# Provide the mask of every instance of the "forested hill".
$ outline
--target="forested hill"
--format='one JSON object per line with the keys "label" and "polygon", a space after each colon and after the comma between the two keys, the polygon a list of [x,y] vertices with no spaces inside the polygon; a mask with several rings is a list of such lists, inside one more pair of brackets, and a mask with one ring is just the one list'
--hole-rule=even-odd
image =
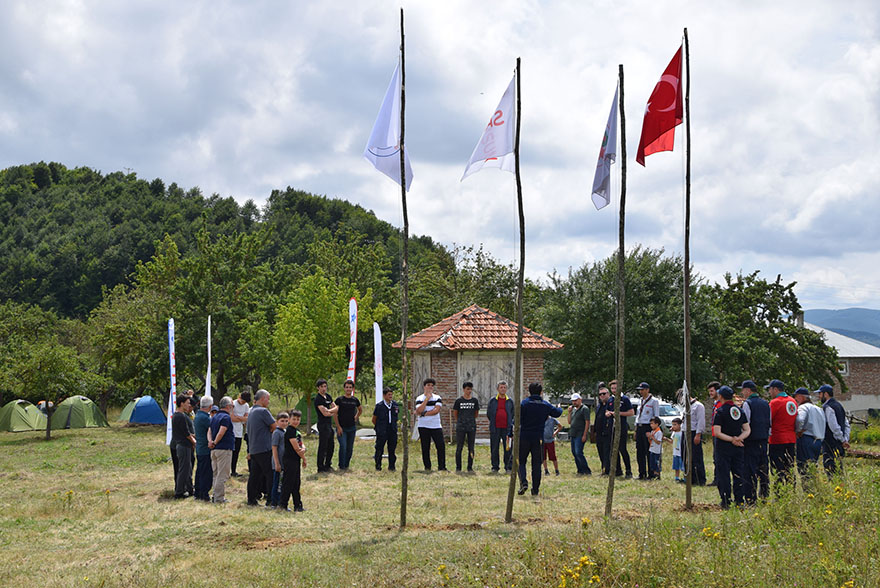
{"label": "forested hill", "polygon": [[[102,300],[102,288],[128,282],[138,262],[147,261],[154,254],[156,242],[169,234],[184,257],[196,247],[196,235],[203,227],[212,235],[254,232],[261,227],[270,228],[264,254],[296,265],[307,261],[307,243],[335,234],[339,228],[350,227],[370,241],[385,244],[392,262],[392,279],[396,281],[398,261],[398,230],[360,206],[287,188],[273,192],[262,210],[250,200],[240,206],[232,197],[204,196],[197,186],[185,189],[157,178],[151,181],[140,179],[133,173],[114,172],[106,174],[84,167],[70,169],[61,164],[42,162],[0,170],[0,300],[32,303],[70,317],[85,317]],[[426,237],[414,239],[412,251],[415,257],[427,249],[446,255],[442,248]]]}

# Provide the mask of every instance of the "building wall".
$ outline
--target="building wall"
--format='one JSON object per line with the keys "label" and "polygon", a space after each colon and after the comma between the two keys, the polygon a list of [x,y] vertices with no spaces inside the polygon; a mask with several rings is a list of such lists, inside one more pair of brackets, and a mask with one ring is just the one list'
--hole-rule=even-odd
{"label": "building wall", "polygon": [[835,395],[844,405],[848,411],[860,411],[872,408],[880,410],[880,358],[845,358],[848,372],[844,377],[849,391],[845,394],[841,394],[839,385],[834,383]]}

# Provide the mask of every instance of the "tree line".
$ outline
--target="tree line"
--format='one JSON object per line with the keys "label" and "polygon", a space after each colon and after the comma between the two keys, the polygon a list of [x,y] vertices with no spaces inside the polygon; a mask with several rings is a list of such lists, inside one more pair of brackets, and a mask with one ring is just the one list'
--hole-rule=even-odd
{"label": "tree line", "polygon": [[[382,328],[386,379],[390,385],[399,379],[400,356],[389,347],[399,336],[399,230],[357,205],[288,188],[273,191],[262,209],[250,200],[240,206],[232,197],[204,197],[199,189],[138,179],[134,173],[108,173],[44,162],[0,170],[0,399],[56,400],[77,393],[98,399],[104,407],[147,393],[161,399],[169,388],[167,319],[175,318],[178,384],[203,392],[205,382],[207,317],[212,319],[212,392],[216,397],[243,386],[266,387],[290,400],[310,393],[318,376],[341,386],[348,360],[347,299],[356,297],[360,306],[359,331],[368,332],[375,320]],[[726,276],[724,284],[711,284],[697,276],[692,283],[693,381],[781,378],[814,386],[837,375],[836,353],[814,332],[798,327],[793,319],[802,311],[790,283],[753,274]],[[524,294],[525,324],[565,344],[565,348],[546,356],[547,389],[588,391],[615,371],[614,256],[538,281],[527,280]],[[638,246],[627,253],[627,374],[669,397],[682,380],[682,257]],[[445,247],[426,236],[412,238],[410,246],[410,332],[418,331],[474,303],[511,318],[515,314],[516,270],[477,246]],[[358,352],[358,380],[372,382],[373,337],[361,336]]]}

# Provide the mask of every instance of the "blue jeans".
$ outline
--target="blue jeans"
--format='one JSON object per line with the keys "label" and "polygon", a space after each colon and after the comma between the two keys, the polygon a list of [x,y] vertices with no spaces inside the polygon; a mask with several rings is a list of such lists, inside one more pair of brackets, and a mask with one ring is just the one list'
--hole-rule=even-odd
{"label": "blue jeans", "polygon": [[581,436],[575,436],[571,438],[571,451],[574,458],[578,474],[589,474],[591,472],[584,454],[584,443]]}
{"label": "blue jeans", "polygon": [[650,475],[655,477],[659,477],[661,472],[661,454],[649,452],[648,458],[649,462],[649,469]]}
{"label": "blue jeans", "polygon": [[343,433],[337,437],[339,444],[339,448],[338,465],[339,469],[347,469],[351,460],[356,430],[356,426],[348,428],[343,428]]}
{"label": "blue jeans", "polygon": [[807,476],[809,464],[811,462],[818,465],[818,461],[822,450],[823,440],[815,438],[805,434],[796,440],[796,459],[799,473],[803,476]]}
{"label": "blue jeans", "polygon": [[277,471],[273,471],[273,480],[271,489],[270,502],[271,506],[278,506],[281,492],[280,489],[282,478],[282,473]]}

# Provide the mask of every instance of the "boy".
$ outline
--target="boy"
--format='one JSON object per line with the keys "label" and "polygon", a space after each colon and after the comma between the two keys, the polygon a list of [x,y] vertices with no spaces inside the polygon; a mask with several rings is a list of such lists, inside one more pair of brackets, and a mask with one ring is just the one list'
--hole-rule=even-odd
{"label": "boy", "polygon": [[649,443],[648,468],[649,470],[648,479],[660,480],[661,461],[663,437],[662,431],[660,427],[661,423],[660,418],[655,416],[651,418],[649,424],[651,430],[646,433]]}
{"label": "boy", "polygon": [[676,482],[685,482],[685,478],[679,474],[683,470],[682,453],[681,455],[682,441],[682,435],[681,426],[682,422],[680,418],[674,418],[671,425],[672,431],[669,438],[665,441],[672,443],[673,455],[673,462],[672,467],[674,471]]}
{"label": "boy", "polygon": [[273,480],[271,488],[270,502],[271,508],[277,508],[279,504],[283,457],[285,452],[285,431],[289,422],[289,414],[286,412],[280,412],[276,417],[276,428],[272,435]]}
{"label": "boy", "polygon": [[470,382],[464,382],[463,387],[463,395],[454,402],[452,413],[453,419],[456,423],[456,472],[462,472],[462,453],[465,442],[467,442],[468,449],[467,472],[473,472],[474,450],[476,430],[476,417],[480,408],[479,400],[472,396],[474,385]]}
{"label": "boy", "polygon": [[559,475],[558,463],[555,450],[555,440],[557,435],[561,428],[559,421],[551,416],[548,416],[544,424],[543,441],[543,465],[545,474],[549,476],[549,471],[547,467],[547,462],[548,458],[554,464],[555,470],[555,475]]}
{"label": "boy", "polygon": [[302,442],[302,438],[297,428],[301,420],[301,412],[297,410],[292,410],[289,416],[289,422],[285,434],[285,450],[283,460],[283,473],[280,500],[280,511],[289,513],[288,502],[291,496],[293,496],[294,512],[304,512],[300,494],[301,468],[306,468],[306,450]]}

